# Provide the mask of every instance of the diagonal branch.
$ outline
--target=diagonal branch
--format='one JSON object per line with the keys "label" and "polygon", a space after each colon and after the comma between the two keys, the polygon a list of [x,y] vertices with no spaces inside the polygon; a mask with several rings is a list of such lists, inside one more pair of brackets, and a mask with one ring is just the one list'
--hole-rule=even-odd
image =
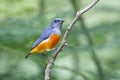
{"label": "diagonal branch", "polygon": [[[90,34],[86,27],[84,20],[82,16],[80,16],[79,21],[81,24],[81,28],[82,30],[86,36],[88,40],[89,45],[88,43],[88,45],[90,49],[91,54],[93,61],[94,61],[98,71],[99,79],[100,80],[105,80],[105,78],[104,73],[102,68],[101,63],[94,49],[94,43]],[[79,7],[78,8],[78,4],[77,0],[70,0],[71,3],[74,9],[74,11],[77,11]],[[75,57],[77,58],[76,55]]]}
{"label": "diagonal branch", "polygon": [[53,55],[51,61],[50,59],[51,63],[48,63],[45,70],[45,80],[49,80],[50,78],[50,73],[52,66],[55,61],[57,57],[57,56],[62,49],[65,45],[67,40],[68,34],[69,36],[70,31],[74,25],[81,15],[89,10],[98,3],[99,0],[93,0],[93,2],[85,8],[79,11],[77,11],[76,15],[73,20],[72,20],[70,24],[67,28],[62,40],[61,44],[60,45],[57,49]]}

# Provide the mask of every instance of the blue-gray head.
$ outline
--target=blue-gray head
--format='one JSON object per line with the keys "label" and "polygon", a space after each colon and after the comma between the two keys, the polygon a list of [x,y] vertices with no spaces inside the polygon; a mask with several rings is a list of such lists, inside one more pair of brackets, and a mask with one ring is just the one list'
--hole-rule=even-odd
{"label": "blue-gray head", "polygon": [[61,28],[64,21],[64,20],[60,18],[56,18],[51,22],[50,26],[53,28]]}

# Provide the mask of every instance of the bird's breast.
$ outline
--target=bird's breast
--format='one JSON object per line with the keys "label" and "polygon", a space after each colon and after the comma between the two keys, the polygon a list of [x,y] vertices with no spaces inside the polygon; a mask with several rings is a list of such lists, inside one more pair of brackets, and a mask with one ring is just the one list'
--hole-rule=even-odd
{"label": "bird's breast", "polygon": [[58,27],[53,29],[53,34],[55,34],[60,35],[61,33],[60,28]]}
{"label": "bird's breast", "polygon": [[58,43],[60,39],[60,35],[58,34],[52,34],[49,38],[48,40],[47,49],[51,49]]}

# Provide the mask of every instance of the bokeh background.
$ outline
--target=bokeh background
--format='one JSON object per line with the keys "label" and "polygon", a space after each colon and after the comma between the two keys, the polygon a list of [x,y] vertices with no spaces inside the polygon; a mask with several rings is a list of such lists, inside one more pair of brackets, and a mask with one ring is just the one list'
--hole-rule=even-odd
{"label": "bokeh background", "polygon": [[[49,24],[54,18],[58,17],[62,18],[66,21],[65,22],[62,29],[62,37],[65,31],[65,30],[75,15],[76,11],[82,9],[90,3],[93,1],[91,0],[0,0],[0,80],[44,80],[44,71],[46,64],[47,66],[47,61],[40,54],[36,54],[31,56],[27,59],[24,59],[25,55],[29,52],[29,50],[34,42],[39,36],[42,32]],[[51,74],[51,80],[120,80],[120,4],[119,0],[101,0],[96,6],[86,13],[80,19],[74,26],[74,27],[68,37],[67,42],[68,45],[63,48],[63,49],[58,56],[56,61],[55,62],[55,66],[53,66]],[[51,58],[53,51],[47,53],[47,57]],[[91,37],[87,37],[90,36],[85,34],[89,33]],[[85,28],[85,31],[83,27],[87,28],[87,31]],[[89,41],[92,39],[93,43]]]}

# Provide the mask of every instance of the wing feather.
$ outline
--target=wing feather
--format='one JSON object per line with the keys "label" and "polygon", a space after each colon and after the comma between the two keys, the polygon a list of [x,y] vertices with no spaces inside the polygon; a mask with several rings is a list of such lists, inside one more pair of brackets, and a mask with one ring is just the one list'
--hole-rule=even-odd
{"label": "wing feather", "polygon": [[34,48],[40,43],[44,40],[48,39],[49,37],[52,33],[52,29],[53,28],[49,27],[46,29],[45,30],[41,35],[34,43],[31,49],[32,50]]}

